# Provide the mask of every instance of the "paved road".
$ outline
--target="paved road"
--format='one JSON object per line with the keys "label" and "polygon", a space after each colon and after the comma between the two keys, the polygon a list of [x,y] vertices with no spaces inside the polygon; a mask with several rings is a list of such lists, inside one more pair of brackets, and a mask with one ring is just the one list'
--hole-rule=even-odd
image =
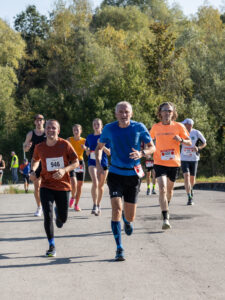
{"label": "paved road", "polygon": [[183,190],[175,190],[173,202],[170,208],[172,230],[164,232],[162,230],[157,196],[146,196],[144,183],[140,195],[134,234],[129,237],[123,234],[123,244],[125,248],[126,262],[114,262],[115,246],[110,226],[110,205],[107,188],[104,196],[102,216],[96,217],[90,214],[91,205],[90,190],[90,184],[86,184],[85,189],[81,202],[82,212],[76,213],[70,209],[68,221],[62,229],[55,228],[57,254],[57,258],[47,258],[43,255],[48,246],[43,227],[43,218],[34,217],[33,213],[35,209],[34,200],[32,194],[0,195],[0,300],[23,299],[57,299],[95,300],[146,299],[183,299],[225,299],[225,240],[224,236],[225,220],[225,196],[224,192],[195,191],[196,206],[190,207],[186,206],[186,198]]}

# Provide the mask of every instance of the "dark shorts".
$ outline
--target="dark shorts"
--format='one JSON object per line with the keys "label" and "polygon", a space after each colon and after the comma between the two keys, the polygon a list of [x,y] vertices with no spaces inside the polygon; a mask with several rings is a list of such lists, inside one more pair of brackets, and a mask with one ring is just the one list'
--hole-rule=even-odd
{"label": "dark shorts", "polygon": [[179,172],[180,168],[178,167],[170,167],[159,165],[154,165],[154,169],[156,174],[156,178],[159,177],[167,175],[166,176],[171,180],[169,181],[175,182],[179,175]]}
{"label": "dark shorts", "polygon": [[42,162],[40,162],[38,167],[35,172],[36,176],[36,178],[39,178],[40,177],[41,169],[42,171],[41,163]]}
{"label": "dark shorts", "polygon": [[191,176],[196,176],[197,172],[198,165],[198,161],[181,161],[181,165],[182,171],[183,173],[187,173],[189,172]]}
{"label": "dark shorts", "polygon": [[24,184],[26,181],[29,185],[30,182],[29,175],[23,175]]}
{"label": "dark shorts", "polygon": [[75,178],[79,181],[84,181],[85,170],[85,166],[83,161],[79,161],[79,165],[82,166],[83,166],[83,172],[78,172],[74,169],[75,170],[70,171],[70,177],[77,177]]}
{"label": "dark shorts", "polygon": [[108,183],[110,197],[113,198],[117,197],[124,198],[124,202],[133,203],[134,205],[137,201],[137,197],[140,189],[141,182],[141,180],[137,175],[131,176],[124,176],[109,172],[107,180],[107,185]]}
{"label": "dark shorts", "polygon": [[149,172],[155,168],[153,167],[146,167],[146,171]]}

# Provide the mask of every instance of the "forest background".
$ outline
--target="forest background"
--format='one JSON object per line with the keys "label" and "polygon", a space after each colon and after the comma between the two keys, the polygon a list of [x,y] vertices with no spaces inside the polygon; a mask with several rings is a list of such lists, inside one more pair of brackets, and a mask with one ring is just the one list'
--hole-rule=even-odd
{"label": "forest background", "polygon": [[68,2],[59,0],[49,16],[41,15],[34,6],[30,6],[16,16],[13,29],[0,18],[0,152],[10,168],[10,153],[13,149],[18,155],[21,163],[23,158],[22,144],[28,131],[34,128],[34,114],[41,113],[47,118],[56,118],[61,124],[61,137],[66,138],[72,135],[72,125],[78,123],[83,126],[83,138],[92,132],[92,119],[101,118],[105,124],[114,120],[114,109],[117,102],[127,100],[134,106],[134,120],[143,122],[149,128],[157,121],[156,111],[159,104],[165,101],[170,101],[176,104],[178,112],[178,122],[191,117],[195,123],[194,127],[202,132],[207,140],[207,146],[202,152],[199,174],[207,176],[225,175],[225,130],[224,115],[225,107],[225,14],[207,4],[199,8],[195,16],[187,18],[178,6],[169,7],[166,0],[104,0],[99,8],[92,11],[89,0],[75,0]]}

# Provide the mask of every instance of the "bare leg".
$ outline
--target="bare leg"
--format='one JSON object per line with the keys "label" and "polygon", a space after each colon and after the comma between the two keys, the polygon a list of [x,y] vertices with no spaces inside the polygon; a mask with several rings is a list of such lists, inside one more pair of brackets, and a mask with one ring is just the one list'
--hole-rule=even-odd
{"label": "bare leg", "polygon": [[78,205],[80,199],[83,183],[83,181],[77,181],[77,190],[76,197],[76,201],[75,205]]}
{"label": "bare leg", "polygon": [[76,192],[77,188],[77,181],[75,175],[74,177],[70,177],[71,187],[72,191],[71,189],[71,198],[75,199]]}
{"label": "bare leg", "polygon": [[124,202],[124,213],[125,219],[129,222],[133,222],[135,218],[136,214],[136,209],[137,205],[132,203]]}
{"label": "bare leg", "polygon": [[161,211],[168,211],[168,207],[167,192],[167,177],[165,176],[159,176],[161,177],[157,177],[157,180],[159,188],[159,202],[161,209]]}
{"label": "bare leg", "polygon": [[104,185],[108,174],[108,170],[106,170],[105,169],[104,174],[100,174],[100,176],[98,173],[98,191],[97,204],[99,207],[102,199],[102,198],[104,190]]}
{"label": "bare leg", "polygon": [[97,205],[98,189],[98,185],[97,170],[95,166],[89,166],[88,168],[90,176],[92,180],[91,195],[92,193],[93,204]]}
{"label": "bare leg", "polygon": [[168,204],[169,204],[173,195],[173,190],[175,182],[170,181],[169,177],[168,179],[167,177],[167,198]]}
{"label": "bare leg", "polygon": [[40,190],[41,178],[37,178],[33,183],[34,183],[34,196],[38,207],[41,207],[40,194]]}
{"label": "bare leg", "polygon": [[183,174],[184,178],[185,189],[187,194],[190,194],[191,190],[190,178],[190,174],[191,173],[187,172]]}

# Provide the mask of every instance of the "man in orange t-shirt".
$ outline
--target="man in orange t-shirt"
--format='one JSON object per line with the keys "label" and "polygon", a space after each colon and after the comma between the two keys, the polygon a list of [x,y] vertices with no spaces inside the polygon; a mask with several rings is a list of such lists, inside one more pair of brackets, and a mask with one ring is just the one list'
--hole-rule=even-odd
{"label": "man in orange t-shirt", "polygon": [[183,124],[176,122],[175,121],[178,115],[177,116],[176,108],[174,104],[169,102],[165,102],[160,105],[158,109],[157,115],[161,122],[154,124],[150,132],[152,139],[155,140],[155,144],[156,150],[153,157],[154,159],[154,168],[159,188],[159,198],[160,206],[162,211],[163,219],[163,224],[162,229],[167,229],[171,228],[169,221],[169,214],[168,205],[172,197],[174,184],[176,180],[179,171],[180,165],[180,144],[191,145],[191,141],[189,137],[189,134]]}
{"label": "man in orange t-shirt", "polygon": [[37,145],[36,145],[32,159],[31,174],[31,179],[35,181],[35,172],[39,165],[40,160],[42,165],[41,176],[41,182],[40,195],[44,217],[44,225],[49,244],[49,249],[46,253],[46,256],[56,256],[53,221],[53,206],[54,200],[56,205],[55,209],[56,217],[56,226],[60,229],[67,220],[68,212],[69,193],[71,189],[69,172],[79,166],[78,156],[69,142],[59,137],[60,126],[57,120],[48,120],[45,127],[45,131],[47,139],[43,142]]}

